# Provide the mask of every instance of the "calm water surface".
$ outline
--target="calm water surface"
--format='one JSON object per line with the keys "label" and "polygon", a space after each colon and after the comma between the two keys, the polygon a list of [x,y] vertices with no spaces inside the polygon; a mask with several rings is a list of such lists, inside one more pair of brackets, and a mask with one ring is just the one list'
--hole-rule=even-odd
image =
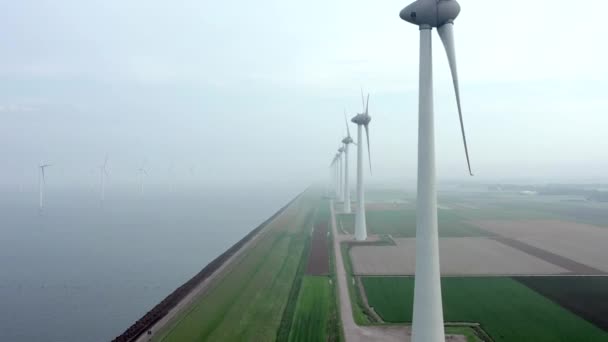
{"label": "calm water surface", "polygon": [[82,342],[108,341],[120,333],[173,290],[187,280],[214,258],[275,212],[302,189],[275,189],[250,187],[243,189],[189,189],[170,193],[151,189],[143,195],[108,190],[106,203],[101,207],[94,192],[85,190],[73,191],[48,190],[45,212],[39,214],[37,208],[37,194],[34,190],[22,192],[3,191],[0,195],[0,341],[23,342],[41,341]]}

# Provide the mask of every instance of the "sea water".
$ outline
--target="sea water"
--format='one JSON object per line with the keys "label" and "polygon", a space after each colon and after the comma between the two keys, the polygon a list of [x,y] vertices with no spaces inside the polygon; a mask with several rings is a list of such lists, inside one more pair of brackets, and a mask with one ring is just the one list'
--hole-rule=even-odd
{"label": "sea water", "polygon": [[47,190],[43,212],[38,211],[38,194],[34,188],[29,191],[3,191],[0,195],[0,341],[20,342],[45,341],[69,342],[108,341],[118,335],[171,292],[294,197],[301,189],[249,187],[180,188],[173,191],[151,188],[142,193],[109,188],[103,206],[93,190]]}

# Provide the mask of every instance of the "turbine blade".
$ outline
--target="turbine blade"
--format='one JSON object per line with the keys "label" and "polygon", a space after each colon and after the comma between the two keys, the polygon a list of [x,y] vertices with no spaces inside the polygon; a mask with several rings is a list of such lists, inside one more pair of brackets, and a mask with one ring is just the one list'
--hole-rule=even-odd
{"label": "turbine blade", "polygon": [[451,72],[455,92],[458,111],[466,158],[467,162],[468,170],[471,176],[473,176],[471,169],[469,156],[461,108],[459,90],[456,60],[454,42],[453,27],[453,23],[447,23],[439,27],[437,30],[446,51],[447,56]]}
{"label": "turbine blade", "polygon": [[365,107],[365,114],[368,115],[369,100],[369,96],[370,96],[368,92],[367,97],[367,101]]}
{"label": "turbine blade", "polygon": [[348,123],[346,112],[346,110],[344,110],[344,115],[345,123],[347,131],[348,138],[349,137],[351,137],[349,128]]}
{"label": "turbine blade", "polygon": [[361,86],[361,94],[362,104],[362,108],[365,108],[365,103],[364,99],[363,90]]}
{"label": "turbine blade", "polygon": [[371,155],[370,149],[369,134],[369,130],[368,125],[364,125],[365,130],[366,134],[367,142],[368,154],[368,158],[370,169],[370,175],[372,172]]}
{"label": "turbine blade", "polygon": [[45,176],[44,167],[41,167],[42,179],[43,184],[47,184],[45,182]]}

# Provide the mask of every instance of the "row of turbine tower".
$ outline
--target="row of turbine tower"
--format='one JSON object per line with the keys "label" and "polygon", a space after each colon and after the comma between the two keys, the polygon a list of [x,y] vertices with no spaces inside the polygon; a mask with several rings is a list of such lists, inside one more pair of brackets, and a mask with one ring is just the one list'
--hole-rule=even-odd
{"label": "row of turbine tower", "polygon": [[343,213],[351,213],[351,207],[349,169],[349,145],[354,144],[357,148],[357,175],[355,225],[355,239],[359,241],[363,241],[367,239],[364,191],[363,148],[363,127],[365,131],[367,143],[368,158],[371,175],[371,156],[369,138],[369,124],[371,120],[369,113],[369,94],[367,94],[367,101],[361,89],[361,95],[363,112],[355,115],[351,120],[357,127],[357,143],[352,139],[346,113],[344,111],[344,116],[346,128],[346,135],[341,141],[341,145],[338,149],[330,165],[330,176],[333,186],[336,198],[339,202],[343,202]]}
{"label": "row of turbine tower", "polygon": [[[472,175],[461,107],[453,31],[454,21],[460,12],[460,6],[456,0],[417,0],[401,10],[399,17],[405,21],[418,26],[420,34],[419,57],[418,120],[418,151],[417,174],[415,281],[412,325],[412,342],[445,342],[445,337],[442,302],[439,254],[435,152],[432,49],[432,29],[436,28],[447,55],[452,78],[468,170],[469,174]],[[368,103],[364,103],[364,112],[355,116],[351,121],[358,125],[357,153],[357,204],[355,222],[355,239],[361,241],[367,239],[362,164],[362,126],[366,129],[369,155],[369,139],[368,126],[371,119],[368,112]],[[350,194],[348,188],[348,177],[349,145],[353,143],[347,124],[347,134],[331,164],[332,183],[334,187],[336,201],[344,203],[343,212],[350,213]]]}

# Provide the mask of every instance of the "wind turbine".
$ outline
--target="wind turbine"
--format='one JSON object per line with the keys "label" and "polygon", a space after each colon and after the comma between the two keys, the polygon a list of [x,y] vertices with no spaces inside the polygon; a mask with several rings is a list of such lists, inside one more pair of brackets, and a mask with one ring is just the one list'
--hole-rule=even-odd
{"label": "wind turbine", "polygon": [[344,182],[343,161],[342,154],[343,154],[345,150],[343,146],[340,146],[338,150],[338,167],[339,171],[338,176],[338,186],[339,192],[338,201],[344,202],[344,188],[343,190]]}
{"label": "wind turbine", "polygon": [[354,142],[350,134],[350,131],[348,126],[348,122],[346,116],[346,110],[344,114],[345,123],[347,132],[347,136],[342,139],[343,146],[344,150],[344,190],[343,188],[344,205],[343,209],[344,213],[351,213],[350,189],[349,184],[349,157],[348,159],[349,144],[353,144]]}
{"label": "wind turbine", "polygon": [[143,195],[144,189],[144,176],[146,176],[148,175],[146,169],[144,168],[144,164],[146,163],[142,163],[142,166],[138,169],[138,173],[140,177],[140,194]]}
{"label": "wind turbine", "polygon": [[338,154],[336,154],[332,160],[332,161],[329,166],[330,168],[330,184],[334,186],[333,187],[335,197],[338,197],[338,181],[337,166]]}
{"label": "wind turbine", "polygon": [[102,205],[105,199],[105,177],[108,176],[107,165],[108,159],[108,155],[106,154],[104,161],[104,163],[100,166],[99,167],[101,176],[100,201]]}
{"label": "wind turbine", "polygon": [[362,89],[361,91],[362,103],[364,112],[357,115],[350,120],[358,126],[357,145],[357,206],[355,220],[355,239],[360,241],[367,240],[367,235],[365,205],[363,182],[363,148],[362,144],[363,138],[362,133],[362,129],[364,126],[367,139],[368,157],[371,174],[371,157],[369,141],[369,123],[371,119],[368,112],[369,98],[369,93],[367,97],[367,102],[365,102]]}
{"label": "wind turbine", "polygon": [[52,165],[53,164],[46,164],[41,161],[39,165],[39,210],[42,211],[44,202],[44,195],[45,175],[45,168],[46,168]]}
{"label": "wind turbine", "polygon": [[400,11],[400,16],[403,20],[419,26],[420,32],[419,98],[418,164],[416,250],[415,280],[412,337],[412,342],[432,342],[445,341],[440,279],[437,210],[435,167],[432,66],[432,28],[436,27],[447,54],[452,76],[468,168],[471,175],[471,171],[460,103],[453,33],[453,22],[460,12],[460,6],[456,0],[417,0]]}

